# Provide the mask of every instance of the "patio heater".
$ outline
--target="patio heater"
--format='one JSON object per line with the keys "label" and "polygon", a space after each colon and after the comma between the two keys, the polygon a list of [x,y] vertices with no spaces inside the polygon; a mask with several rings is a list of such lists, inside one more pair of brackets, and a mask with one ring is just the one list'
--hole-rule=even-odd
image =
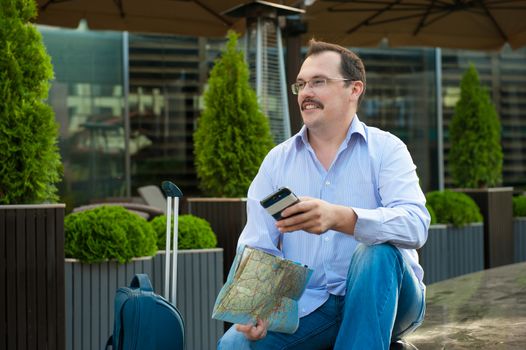
{"label": "patio heater", "polygon": [[279,143],[290,137],[291,133],[288,104],[288,85],[286,81],[284,55],[279,17],[302,14],[304,10],[269,2],[256,0],[252,2],[235,7],[222,14],[230,17],[245,18],[246,22],[246,32],[243,39],[245,55],[251,73],[250,78],[250,83],[255,90],[262,110],[269,119],[271,131],[275,142]]}

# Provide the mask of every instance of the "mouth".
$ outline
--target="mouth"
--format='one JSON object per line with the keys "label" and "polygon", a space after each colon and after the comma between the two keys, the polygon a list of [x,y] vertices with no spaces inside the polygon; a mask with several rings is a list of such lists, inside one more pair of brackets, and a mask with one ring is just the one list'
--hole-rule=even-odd
{"label": "mouth", "polygon": [[305,99],[301,104],[301,110],[304,111],[313,110],[318,109],[323,110],[324,108],[323,104],[321,102],[309,99]]}

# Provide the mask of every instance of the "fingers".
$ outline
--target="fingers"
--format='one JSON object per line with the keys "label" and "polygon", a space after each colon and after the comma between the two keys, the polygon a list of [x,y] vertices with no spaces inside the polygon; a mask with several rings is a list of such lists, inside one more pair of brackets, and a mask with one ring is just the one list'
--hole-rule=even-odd
{"label": "fingers", "polygon": [[236,324],[236,330],[243,333],[247,333],[251,330],[250,329],[254,327],[254,326],[249,324],[245,325],[240,324]]}
{"label": "fingers", "polygon": [[289,207],[282,211],[282,214],[281,212],[282,217],[287,217],[300,213],[308,211],[311,206],[312,206],[313,202],[314,199],[310,197],[299,197],[300,201],[297,203]]}
{"label": "fingers", "polygon": [[303,230],[315,234],[321,234],[327,231],[330,227],[331,217],[329,204],[321,200],[309,198],[303,198],[299,203],[284,210],[282,214],[284,218],[276,222],[276,226],[280,232],[290,232],[298,230]]}
{"label": "fingers", "polygon": [[279,227],[278,228],[280,232],[284,233],[297,231],[302,230],[307,232],[310,233],[319,235],[324,233],[328,230],[321,223],[317,221],[313,222],[307,221],[309,222],[303,223],[304,222],[294,225]]}
{"label": "fingers", "polygon": [[244,325],[236,324],[236,330],[240,332],[244,333],[246,338],[253,341],[263,339],[267,334],[268,325],[268,321],[258,320],[256,325],[250,325],[252,324]]}
{"label": "fingers", "polygon": [[317,205],[315,201],[310,198],[302,197],[301,201],[283,210],[281,214],[283,219],[279,220],[278,223],[285,225],[289,225],[301,222],[301,221],[305,221],[308,217],[303,214],[312,214],[314,209]]}
{"label": "fingers", "polygon": [[290,232],[300,230],[304,230],[311,233],[319,234],[324,232],[327,230],[324,226],[324,221],[323,210],[321,201],[310,200],[308,201],[303,201],[284,210],[282,214],[284,218],[276,222],[276,226],[280,232]]}

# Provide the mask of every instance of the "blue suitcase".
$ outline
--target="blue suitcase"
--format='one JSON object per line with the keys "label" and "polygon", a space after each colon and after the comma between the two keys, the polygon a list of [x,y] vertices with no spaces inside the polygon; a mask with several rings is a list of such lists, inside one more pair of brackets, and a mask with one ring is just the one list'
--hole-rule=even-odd
{"label": "blue suitcase", "polygon": [[122,287],[118,289],[115,298],[115,318],[113,335],[108,341],[105,347],[112,345],[114,350],[184,350],[184,325],[183,320],[178,310],[164,298],[154,293],[149,279],[146,274],[136,274],[129,287]]}
{"label": "blue suitcase", "polygon": [[[150,280],[146,274],[136,274],[129,287],[119,288],[115,296],[114,327],[114,333],[108,340],[106,347],[112,346],[114,350],[184,350],[184,323],[181,315],[174,305],[176,305],[177,258],[178,216],[179,197],[183,196],[179,188],[169,181],[166,181],[161,185],[167,197],[166,259],[165,264],[165,298],[154,293]],[[172,234],[174,251],[171,258],[170,250]],[[173,232],[171,228],[171,218],[173,212]],[[170,259],[173,264],[170,269]]]}

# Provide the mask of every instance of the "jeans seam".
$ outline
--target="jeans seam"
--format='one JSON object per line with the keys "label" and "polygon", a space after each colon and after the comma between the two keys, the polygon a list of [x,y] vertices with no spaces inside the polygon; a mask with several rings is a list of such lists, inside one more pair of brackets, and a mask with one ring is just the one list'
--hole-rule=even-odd
{"label": "jeans seam", "polygon": [[[384,295],[384,299],[382,303],[382,307],[380,309],[379,307],[378,317],[380,317],[383,313],[390,293],[394,286],[394,283],[390,282],[389,288]],[[395,264],[401,265],[400,264],[400,260],[401,256],[399,256],[396,251],[394,254],[395,260]],[[396,276],[398,274],[397,271],[401,271],[402,272],[401,281],[403,278],[404,270],[403,270],[400,265],[396,272],[394,272]]]}

